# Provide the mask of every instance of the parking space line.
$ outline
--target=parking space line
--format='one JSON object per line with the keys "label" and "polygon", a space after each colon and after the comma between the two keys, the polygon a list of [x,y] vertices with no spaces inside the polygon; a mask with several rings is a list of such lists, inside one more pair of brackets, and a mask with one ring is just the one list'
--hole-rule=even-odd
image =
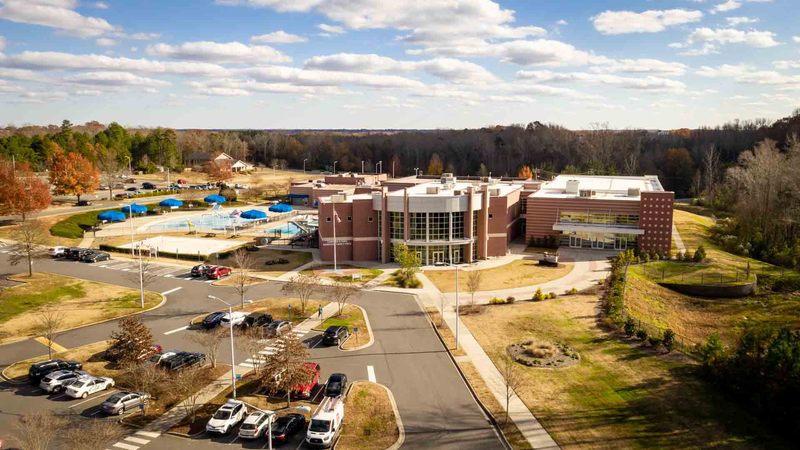
{"label": "parking space line", "polygon": [[207,283],[212,283],[217,280],[212,279],[210,280],[204,281]]}
{"label": "parking space line", "polygon": [[50,400],[54,401],[64,397],[68,395],[66,394],[63,394],[59,395],[51,399]]}
{"label": "parking space line", "polygon": [[99,395],[95,397],[89,398],[79,403],[69,406],[70,409],[75,407],[97,399],[102,397],[105,395],[112,395],[117,392],[118,392],[118,390],[114,390],[103,394]]}
{"label": "parking space line", "polygon": [[374,383],[376,382],[376,378],[373,366],[367,366],[368,378],[369,381]]}
{"label": "parking space line", "polygon": [[185,330],[189,328],[188,324],[187,326],[180,327],[180,328],[169,331],[164,333],[164,335],[168,335]]}
{"label": "parking space line", "polygon": [[163,295],[167,295],[171,293],[175,292],[183,288],[181,287],[176,287],[176,288],[160,293]]}

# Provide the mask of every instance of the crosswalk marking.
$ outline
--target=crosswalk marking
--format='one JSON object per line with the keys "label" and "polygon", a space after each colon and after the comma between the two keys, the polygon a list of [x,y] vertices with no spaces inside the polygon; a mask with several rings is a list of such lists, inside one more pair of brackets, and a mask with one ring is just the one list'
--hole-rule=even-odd
{"label": "crosswalk marking", "polygon": [[136,450],[140,447],[128,444],[127,444],[120,442],[118,442],[112,445],[115,447],[121,448],[125,450]]}
{"label": "crosswalk marking", "polygon": [[135,434],[144,436],[149,437],[154,439],[159,437],[160,433],[155,432],[151,432],[140,430],[141,431],[136,431],[136,433]]}
{"label": "crosswalk marking", "polygon": [[376,378],[375,374],[374,367],[370,365],[367,366],[368,377],[369,381],[374,383],[375,381],[376,383]]}
{"label": "crosswalk marking", "polygon": [[126,441],[132,442],[138,444],[142,444],[142,445],[146,444],[150,442],[149,440],[142,439],[134,437],[126,437],[125,440]]}

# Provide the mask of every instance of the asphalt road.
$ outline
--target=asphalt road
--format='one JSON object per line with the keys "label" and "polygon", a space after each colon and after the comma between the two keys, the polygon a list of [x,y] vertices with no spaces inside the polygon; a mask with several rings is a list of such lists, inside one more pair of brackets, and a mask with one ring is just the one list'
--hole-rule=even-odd
{"label": "asphalt road", "polygon": [[[338,349],[315,345],[318,336],[310,334],[306,336],[311,348],[311,359],[322,366],[322,379],[335,372],[347,373],[350,380],[368,379],[368,365],[373,367],[376,381],[387,386],[394,394],[406,432],[404,448],[437,449],[473,449],[502,448],[497,436],[471,396],[415,299],[409,295],[369,291],[354,302],[366,309],[375,337],[375,344],[365,349],[354,352],[343,352]],[[199,350],[182,337],[193,330],[180,330],[194,316],[221,309],[224,305],[206,297],[209,293],[233,303],[239,298],[233,288],[212,286],[202,280],[183,279],[189,270],[175,267],[171,272],[166,266],[148,289],[155,292],[169,292],[165,306],[140,316],[151,329],[157,343],[168,349]],[[29,385],[20,386],[3,383],[0,387],[0,440],[9,435],[14,417],[27,412],[45,409],[68,409],[90,417],[102,418],[93,401],[55,399]],[[136,287],[121,269],[129,266],[121,261],[104,266],[68,261],[57,260],[36,262],[36,269],[106,283]],[[71,348],[106,339],[118,325],[113,321],[68,332],[58,338],[56,342],[64,347]],[[162,435],[146,444],[146,449],[198,448],[215,448],[232,442],[232,436],[211,439],[208,435],[191,441]],[[47,348],[33,340],[0,346],[0,369],[16,361],[45,354]],[[281,283],[272,282],[253,286],[247,294],[247,299],[259,299],[280,296]],[[22,268],[9,266],[6,255],[0,253],[0,276],[23,272]],[[262,448],[266,440],[245,443],[244,448]],[[227,345],[220,357],[221,362],[231,360]],[[241,363],[250,356],[237,353],[235,363]],[[98,404],[108,395],[104,393],[96,400]],[[233,445],[242,445],[238,439]]]}

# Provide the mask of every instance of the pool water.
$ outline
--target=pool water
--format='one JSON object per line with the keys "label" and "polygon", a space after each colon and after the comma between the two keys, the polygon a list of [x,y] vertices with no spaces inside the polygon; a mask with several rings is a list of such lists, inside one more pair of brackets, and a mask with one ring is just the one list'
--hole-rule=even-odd
{"label": "pool water", "polygon": [[253,220],[243,219],[235,216],[223,215],[215,215],[205,214],[205,215],[179,219],[151,226],[148,230],[155,231],[166,231],[189,230],[190,228],[187,218],[192,224],[191,229],[208,229],[221,230],[235,226],[240,226],[254,221]]}
{"label": "pool water", "polygon": [[285,234],[294,235],[302,232],[303,230],[297,226],[293,223],[289,223],[277,227],[266,230],[265,233],[271,234],[275,234],[278,232]]}

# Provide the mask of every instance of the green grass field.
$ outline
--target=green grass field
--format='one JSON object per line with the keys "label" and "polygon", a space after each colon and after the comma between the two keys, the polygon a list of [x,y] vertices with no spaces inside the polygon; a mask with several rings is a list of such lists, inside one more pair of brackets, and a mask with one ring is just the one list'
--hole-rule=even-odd
{"label": "green grass field", "polygon": [[8,291],[12,293],[1,302],[2,308],[0,310],[0,323],[5,322],[21,314],[34,309],[64,300],[83,298],[86,294],[84,287],[81,285],[72,285],[68,286],[60,286],[54,287],[38,292],[14,295],[14,290]]}

